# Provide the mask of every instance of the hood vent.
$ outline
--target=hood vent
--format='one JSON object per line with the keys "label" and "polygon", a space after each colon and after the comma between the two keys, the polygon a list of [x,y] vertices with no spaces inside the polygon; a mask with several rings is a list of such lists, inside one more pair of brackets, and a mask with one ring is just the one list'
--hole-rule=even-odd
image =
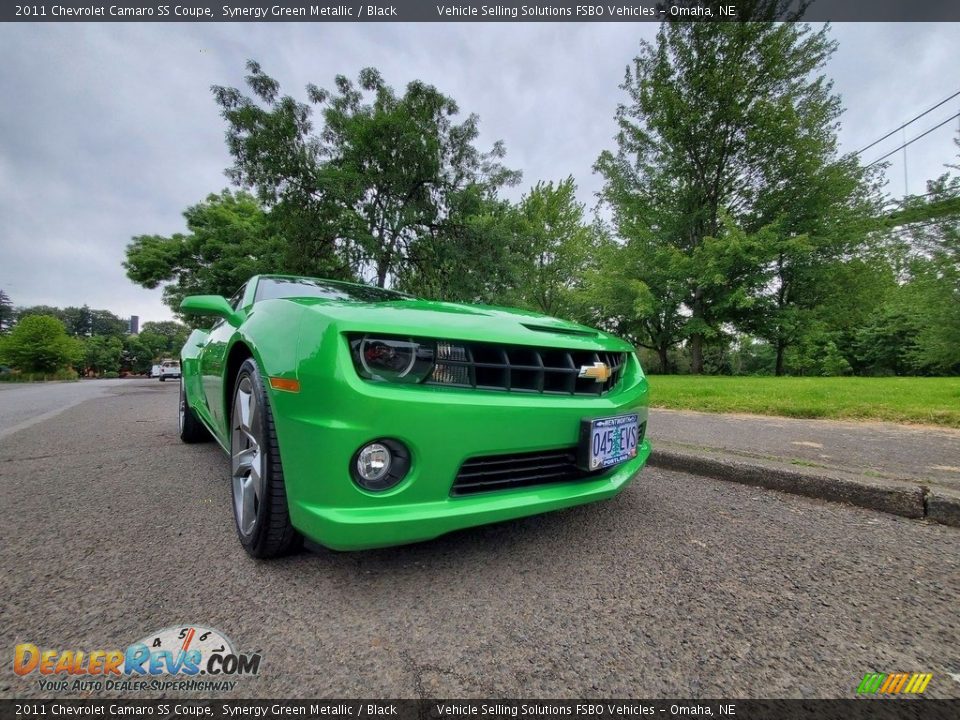
{"label": "hood vent", "polygon": [[572,336],[597,337],[598,333],[592,330],[557,326],[542,325],[525,323],[520,323],[525,327],[531,330]]}

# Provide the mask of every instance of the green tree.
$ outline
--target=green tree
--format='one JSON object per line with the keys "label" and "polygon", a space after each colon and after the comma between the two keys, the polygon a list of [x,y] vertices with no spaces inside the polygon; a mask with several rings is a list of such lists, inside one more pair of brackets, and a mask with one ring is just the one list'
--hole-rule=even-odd
{"label": "green tree", "polygon": [[920,324],[916,349],[912,356],[913,368],[919,372],[942,375],[960,374],[960,266],[955,266],[951,269],[940,269],[933,265],[914,267],[914,274],[908,290],[913,296]]}
{"label": "green tree", "polygon": [[507,302],[523,270],[523,241],[519,229],[519,219],[515,207],[507,201],[491,197],[476,187],[450,198],[456,207],[432,231],[419,237],[411,244],[404,264],[396,272],[396,288],[416,295],[454,301],[494,304]]}
{"label": "green tree", "polygon": [[184,211],[188,234],[177,233],[171,236],[145,235],[134,237],[127,248],[125,266],[129,279],[150,289],[163,285],[164,302],[177,314],[182,297],[193,294],[217,294],[229,297],[253,274],[271,272],[281,272],[285,269],[282,262],[283,242],[274,232],[260,203],[248,193],[224,191],[218,195],[212,193],[204,201]]}
{"label": "green tree", "polygon": [[[235,88],[213,87],[214,95],[228,124],[227,141],[234,163],[228,174],[238,185],[255,189],[261,201],[271,208],[271,217],[294,238],[291,267],[338,276],[365,276],[369,270],[379,287],[398,276],[413,256],[438,257],[437,244],[444,241],[454,242],[467,223],[448,222],[463,203],[463,194],[492,198],[500,187],[517,181],[520,174],[503,167],[504,147],[498,142],[486,153],[474,146],[479,135],[478,118],[472,114],[457,123],[457,102],[419,80],[409,83],[401,95],[387,85],[376,68],[362,69],[356,83],[338,74],[333,92],[308,85],[309,104],[280,93],[279,84],[251,60],[247,80],[252,97]],[[321,108],[319,129],[314,133],[313,106]]]}
{"label": "green tree", "polygon": [[120,362],[121,367],[138,374],[148,373],[159,355],[151,341],[155,340],[164,341],[161,336],[148,333],[142,333],[138,335],[129,335],[124,338]]}
{"label": "green tree", "polygon": [[168,337],[149,331],[143,331],[137,336],[141,345],[149,350],[152,364],[162,359],[178,355],[183,343],[177,345]]}
{"label": "green tree", "polygon": [[874,310],[863,325],[856,332],[853,345],[856,363],[862,373],[874,375],[907,375],[914,374],[915,366],[913,359],[918,347],[918,340],[922,326],[921,320],[911,307],[903,303],[905,293],[897,292],[892,300],[883,304]]}
{"label": "green tree", "polygon": [[90,334],[96,336],[106,336],[121,337],[126,335],[129,329],[129,323],[108,310],[90,310]]}
{"label": "green tree", "polygon": [[166,336],[147,330],[135,336],[127,336],[124,340],[124,348],[121,360],[121,366],[138,373],[148,372],[152,366],[165,359],[178,357],[183,346],[186,336]]}
{"label": "green tree", "polygon": [[[914,298],[918,316],[923,319],[914,360],[915,366],[929,372],[944,374],[960,373],[960,175],[945,174],[927,184],[927,192],[923,199],[909,199],[905,204],[906,212],[920,205],[922,213],[905,228],[909,251],[908,265],[910,292]],[[947,166],[954,170],[960,170],[959,163]],[[960,149],[960,136],[954,141]]]}
{"label": "green tree", "polygon": [[[811,341],[803,335],[813,319],[834,323],[834,318],[824,319],[822,307],[838,290],[843,293],[851,275],[842,265],[861,268],[866,264],[875,264],[881,238],[873,218],[878,212],[877,187],[870,172],[861,169],[854,155],[838,158],[834,126],[841,111],[837,97],[829,95],[825,86],[816,94],[817,102],[805,101],[797,110],[796,123],[802,115],[803,129],[789,129],[792,142],[771,153],[767,164],[768,180],[758,191],[750,212],[742,220],[750,231],[766,230],[766,242],[762,243],[763,262],[761,280],[753,294],[758,299],[751,314],[738,324],[771,343],[776,352],[775,374],[783,375],[790,346]],[[773,120],[782,127],[792,128],[787,117]],[[843,367],[843,363],[831,362],[834,369]]]}
{"label": "green tree", "polygon": [[123,336],[128,332],[128,322],[120,318],[109,310],[90,309],[86,304],[82,307],[70,307],[62,308],[45,305],[20,308],[18,315],[20,319],[34,315],[42,315],[55,317],[63,323],[68,334],[72,336],[81,337],[92,335],[108,335]]}
{"label": "green tree", "polygon": [[599,245],[602,232],[599,226],[585,221],[585,207],[576,200],[576,186],[571,176],[555,185],[551,182],[540,182],[524,195],[516,209],[519,222],[516,229],[520,237],[519,248],[524,271],[517,273],[516,284],[510,298],[512,303],[552,315],[569,316],[572,312],[573,296],[579,284],[580,277],[592,260]]}
{"label": "green tree", "polygon": [[82,348],[79,342],[68,336],[62,322],[55,317],[31,314],[20,319],[12,331],[0,341],[0,361],[26,372],[36,372],[51,373],[68,367],[82,359]]}
{"label": "green tree", "polygon": [[141,329],[141,336],[147,335],[152,347],[156,345],[155,337],[160,339],[159,354],[177,356],[190,333],[190,328],[181,323],[173,321],[145,322]]}
{"label": "green tree", "polygon": [[64,321],[68,334],[79,337],[85,337],[93,333],[93,315],[88,305],[80,307],[68,307],[63,310]]}
{"label": "green tree", "polygon": [[0,288],[0,334],[4,334],[10,330],[14,323],[16,314],[11,300],[7,294]]}
{"label": "green tree", "polygon": [[[668,244],[660,242],[648,228],[638,228],[636,233],[629,233],[628,239],[618,243],[608,238],[598,247],[596,264],[585,272],[583,283],[576,295],[579,320],[623,337],[638,346],[655,352],[659,361],[659,373],[669,373],[675,369],[669,353],[682,341],[683,318],[680,311],[686,290],[683,274],[679,272],[678,251]],[[617,222],[627,222],[622,216]]]}
{"label": "green tree", "polygon": [[[655,43],[644,42],[622,85],[629,99],[618,108],[618,152],[603,152],[596,165],[606,181],[603,196],[613,209],[618,233],[628,241],[640,241],[650,246],[641,253],[670,261],[669,279],[681,278],[686,291],[673,321],[688,340],[692,372],[702,373],[704,344],[718,338],[726,324],[779,313],[786,316],[756,324],[755,331],[776,340],[782,354],[791,339],[779,329],[788,325],[794,299],[803,295],[793,291],[794,267],[817,253],[821,235],[839,226],[834,209],[856,205],[851,196],[861,192],[861,173],[853,160],[836,159],[835,123],[841,105],[821,71],[835,47],[825,28],[815,32],[806,24],[760,22],[710,23],[663,22]],[[773,0],[746,5],[744,20],[768,19],[779,4]],[[739,275],[719,283],[718,270],[725,265]],[[639,226],[651,228],[652,239],[637,232]],[[641,270],[637,280],[645,283],[647,273]]]}
{"label": "green tree", "polygon": [[56,318],[66,325],[66,317],[64,311],[60,308],[47,305],[38,305],[34,306],[21,307],[17,309],[17,320],[18,322],[26,317],[40,315],[52,317]]}
{"label": "green tree", "polygon": [[124,341],[116,336],[95,335],[86,339],[84,343],[84,359],[86,367],[99,375],[106,372],[119,372],[121,360],[124,348]]}

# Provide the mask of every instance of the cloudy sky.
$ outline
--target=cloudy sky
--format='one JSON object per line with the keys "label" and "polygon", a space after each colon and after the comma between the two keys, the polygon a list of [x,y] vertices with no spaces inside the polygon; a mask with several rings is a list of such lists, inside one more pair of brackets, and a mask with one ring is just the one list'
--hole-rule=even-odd
{"label": "cloudy sky", "polygon": [[[622,97],[618,85],[640,39],[654,37],[656,24],[319,24],[64,24],[0,25],[0,274],[0,286],[17,304],[88,305],[146,321],[170,318],[159,294],[131,284],[121,266],[127,242],[136,234],[170,234],[184,229],[181,210],[228,185],[222,171],[230,163],[223,140],[224,126],[208,90],[212,84],[242,85],[245,59],[254,58],[289,91],[302,98],[305,83],[330,86],[335,73],[354,75],[362,66],[376,66],[395,87],[417,78],[429,81],[481,118],[482,145],[504,139],[510,165],[525,172],[522,186],[574,174],[583,200],[591,206],[600,182],[590,169],[599,151],[612,146],[614,108]],[[843,151],[857,150],[960,89],[960,24],[864,24],[836,24],[832,31],[840,46],[828,70],[846,107],[840,138]],[[957,155],[951,141],[960,126],[956,120],[907,148],[907,190],[916,194]],[[907,128],[907,140],[960,110],[960,96]],[[890,160],[888,192],[897,198],[904,193],[904,167],[901,152]],[[863,155],[869,162],[902,144],[900,133]]]}

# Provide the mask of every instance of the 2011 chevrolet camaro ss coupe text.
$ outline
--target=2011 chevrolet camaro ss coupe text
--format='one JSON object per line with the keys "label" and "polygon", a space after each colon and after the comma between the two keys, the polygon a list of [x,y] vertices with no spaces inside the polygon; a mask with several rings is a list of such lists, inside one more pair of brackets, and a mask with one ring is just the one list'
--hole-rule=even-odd
{"label": "2011 chevrolet camaro ss coupe text", "polygon": [[187,443],[214,437],[230,456],[234,515],[241,544],[254,557],[272,557],[292,550],[304,536],[336,550],[362,549],[426,540],[457,529],[545,512],[612,497],[624,488],[647,461],[647,382],[631,346],[614,336],[584,326],[521,310],[420,300],[394,291],[342,282],[291,276],[255,276],[232,298],[193,295],[182,300],[182,312],[219,317],[209,330],[194,330],[181,352],[180,436]]}

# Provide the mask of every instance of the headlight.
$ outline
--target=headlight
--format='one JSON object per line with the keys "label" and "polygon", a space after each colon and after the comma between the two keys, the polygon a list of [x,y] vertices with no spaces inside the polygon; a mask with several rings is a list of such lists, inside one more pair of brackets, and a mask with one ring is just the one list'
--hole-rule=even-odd
{"label": "headlight", "polygon": [[401,383],[418,383],[426,379],[433,368],[435,352],[434,343],[428,340],[376,335],[353,336],[350,341],[353,360],[358,374],[367,379],[378,380]]}

